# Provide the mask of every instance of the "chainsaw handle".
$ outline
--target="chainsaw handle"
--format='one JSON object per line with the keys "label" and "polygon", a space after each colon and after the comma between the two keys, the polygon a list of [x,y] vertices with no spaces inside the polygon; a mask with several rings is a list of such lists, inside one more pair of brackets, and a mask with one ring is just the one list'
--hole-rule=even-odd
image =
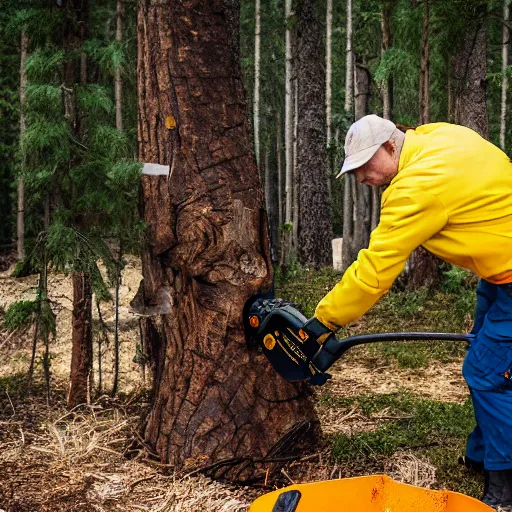
{"label": "chainsaw handle", "polygon": [[322,372],[327,371],[346,351],[355,346],[363,344],[394,341],[427,341],[431,340],[440,341],[464,341],[470,343],[476,336],[472,334],[439,333],[425,332],[396,332],[394,333],[384,333],[353,336],[340,340],[333,338],[328,339],[313,357],[312,362],[316,368]]}

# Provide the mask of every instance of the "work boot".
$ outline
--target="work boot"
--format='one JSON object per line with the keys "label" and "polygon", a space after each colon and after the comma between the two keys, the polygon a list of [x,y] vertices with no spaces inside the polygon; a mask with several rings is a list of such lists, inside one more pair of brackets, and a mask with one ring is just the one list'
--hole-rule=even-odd
{"label": "work boot", "polygon": [[492,471],[486,471],[486,490],[482,501],[486,504],[498,510],[501,507],[512,507],[512,469],[506,469],[508,470]]}
{"label": "work boot", "polygon": [[483,462],[476,461],[472,459],[466,455],[467,456],[463,456],[459,457],[458,462],[460,465],[464,465],[468,469],[477,473],[483,473],[484,471],[484,466]]}

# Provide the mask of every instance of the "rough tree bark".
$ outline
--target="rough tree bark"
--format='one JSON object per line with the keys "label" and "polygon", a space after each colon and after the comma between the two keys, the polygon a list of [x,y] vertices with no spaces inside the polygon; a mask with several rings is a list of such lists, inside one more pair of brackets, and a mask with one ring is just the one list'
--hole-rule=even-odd
{"label": "rough tree bark", "polygon": [[[76,272],[72,274],[73,292],[72,352],[71,362],[70,381],[67,400],[68,407],[72,408],[81,403],[87,403],[90,396],[92,368],[92,289],[89,275],[85,272]],[[63,100],[66,117],[70,125],[71,130],[78,141],[81,137],[83,120],[79,112],[76,95],[76,83],[86,84],[87,79],[86,56],[82,51],[77,58],[67,60],[64,65],[64,77]],[[88,0],[72,0],[66,5],[76,24],[70,23],[67,31],[64,35],[64,46],[67,55],[76,55],[84,43],[88,19]]]}
{"label": "rough tree bark", "polygon": [[327,181],[328,156],[325,143],[326,139],[325,108],[325,69],[323,63],[324,50],[322,45],[323,27],[315,12],[316,0],[302,0],[297,35],[297,75],[299,84],[297,98],[298,105],[297,152],[297,167],[300,181],[299,194],[300,209],[299,213],[298,248],[299,261],[304,265],[315,268],[332,265],[332,245],[333,232],[331,218],[331,204]]}
{"label": "rough tree bark", "polygon": [[474,130],[487,140],[489,135],[489,128],[486,98],[486,33],[484,21],[480,18],[472,22],[468,21],[468,28],[452,61],[452,83],[454,90],[454,109],[455,123],[466,126]]}
{"label": "rough tree bark", "polygon": [[89,380],[92,367],[92,289],[89,275],[85,272],[76,272],[72,273],[73,295],[72,332],[72,349],[70,381],[67,404],[70,409],[79,404],[88,403],[90,396]]}
{"label": "rough tree bark", "polygon": [[[199,0],[192,2],[177,2],[173,0],[142,0],[139,4],[138,27],[139,154],[142,160],[170,165],[170,176],[142,176],[142,210],[148,229],[148,245],[143,254],[143,290],[145,304],[159,304],[163,314],[150,318],[147,330],[154,355],[154,400],[145,427],[145,439],[162,461],[177,468],[227,462],[211,467],[211,475],[237,480],[251,473],[250,461],[262,457],[289,454],[300,436],[316,427],[316,417],[305,386],[286,383],[278,377],[261,355],[247,350],[242,328],[242,310],[246,300],[260,289],[270,287],[272,279],[263,195],[250,139],[239,62],[230,48],[226,6],[221,0]],[[171,131],[165,128],[165,119],[173,119]]]}

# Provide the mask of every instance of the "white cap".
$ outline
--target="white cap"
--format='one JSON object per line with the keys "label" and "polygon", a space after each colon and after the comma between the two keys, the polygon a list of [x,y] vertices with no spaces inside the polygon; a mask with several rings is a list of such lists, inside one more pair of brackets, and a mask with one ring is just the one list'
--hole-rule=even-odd
{"label": "white cap", "polygon": [[390,121],[373,114],[363,117],[351,125],[346,137],[345,144],[345,158],[340,173],[335,177],[337,178],[345,173],[358,168],[368,162],[377,151],[381,145],[389,140],[396,128],[396,125]]}

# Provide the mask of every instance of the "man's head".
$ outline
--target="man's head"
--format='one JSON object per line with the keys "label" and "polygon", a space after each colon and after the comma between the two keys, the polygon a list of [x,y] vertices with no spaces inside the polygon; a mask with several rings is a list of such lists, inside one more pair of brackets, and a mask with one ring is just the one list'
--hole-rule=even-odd
{"label": "man's head", "polygon": [[401,148],[403,143],[404,135],[391,121],[383,119],[375,115],[368,115],[355,122],[350,128],[345,140],[345,159],[341,171],[337,177],[347,172],[354,172],[359,183],[363,183],[372,186],[380,186],[389,184],[397,173]]}

